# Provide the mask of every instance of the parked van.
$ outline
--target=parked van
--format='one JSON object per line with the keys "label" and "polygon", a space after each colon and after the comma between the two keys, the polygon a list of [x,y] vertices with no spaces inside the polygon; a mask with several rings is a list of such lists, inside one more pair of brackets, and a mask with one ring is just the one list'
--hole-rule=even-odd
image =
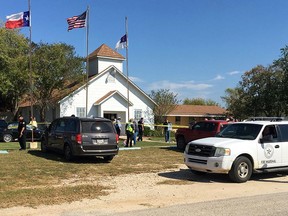
{"label": "parked van", "polygon": [[119,138],[116,132],[115,128],[110,120],[105,118],[89,118],[67,117],[63,117],[57,119],[52,122],[45,132],[45,134],[41,142],[41,150],[44,152],[51,151],[55,151],[59,152],[64,153],[65,159],[69,161],[73,159],[77,156],[98,156],[102,157],[106,161],[111,161],[115,155],[117,155],[119,150],[118,143]]}

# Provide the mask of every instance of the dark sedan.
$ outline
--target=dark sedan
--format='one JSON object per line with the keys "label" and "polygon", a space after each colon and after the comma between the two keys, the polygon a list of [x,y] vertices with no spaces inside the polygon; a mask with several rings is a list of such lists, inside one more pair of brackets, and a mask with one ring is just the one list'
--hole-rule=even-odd
{"label": "dark sedan", "polygon": [[[0,131],[0,140],[4,141],[5,142],[17,141],[18,139],[18,122],[11,122],[13,123],[9,123],[6,129]],[[40,141],[42,137],[44,131],[37,128],[35,128],[31,125],[27,125],[26,130],[26,140],[31,141],[32,139],[32,130],[33,132],[33,141]]]}

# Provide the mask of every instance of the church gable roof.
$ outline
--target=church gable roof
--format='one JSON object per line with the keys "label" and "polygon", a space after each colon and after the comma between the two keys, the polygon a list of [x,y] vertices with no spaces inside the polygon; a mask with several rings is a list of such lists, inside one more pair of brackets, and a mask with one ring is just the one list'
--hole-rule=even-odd
{"label": "church gable roof", "polygon": [[[105,101],[112,97],[112,96],[117,94],[118,95],[124,100],[125,100],[127,103],[128,99],[119,92],[116,90],[112,90],[114,91],[111,91],[106,94],[97,100],[94,104],[95,105],[99,105],[103,103]],[[129,101],[129,105],[131,106],[134,104],[130,101]]]}
{"label": "church gable roof", "polygon": [[91,53],[90,53],[88,57],[89,57],[89,59],[100,57],[104,57],[113,58],[124,60],[125,58],[120,54],[106,45],[107,44],[102,44],[102,45]]}

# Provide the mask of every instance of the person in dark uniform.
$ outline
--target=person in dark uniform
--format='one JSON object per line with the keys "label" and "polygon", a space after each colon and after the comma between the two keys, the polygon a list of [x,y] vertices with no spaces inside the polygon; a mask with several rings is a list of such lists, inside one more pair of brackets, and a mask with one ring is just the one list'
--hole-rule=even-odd
{"label": "person in dark uniform", "polygon": [[138,122],[138,128],[139,132],[138,133],[138,137],[137,141],[143,141],[144,126],[144,121],[142,117]]}
{"label": "person in dark uniform", "polygon": [[20,149],[18,150],[26,150],[26,123],[23,117],[23,116],[20,115],[19,117],[18,126],[18,140],[20,145]]}

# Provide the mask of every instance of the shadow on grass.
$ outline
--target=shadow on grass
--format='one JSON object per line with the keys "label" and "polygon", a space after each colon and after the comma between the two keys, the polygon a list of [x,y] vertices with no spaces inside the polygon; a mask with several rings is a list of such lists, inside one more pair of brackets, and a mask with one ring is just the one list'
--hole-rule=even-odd
{"label": "shadow on grass", "polygon": [[[217,182],[218,183],[233,183],[229,178],[228,174],[205,173],[203,174],[198,175],[193,173],[187,168],[188,169],[181,169],[178,171],[166,172],[160,173],[157,175],[170,179],[177,180],[181,180],[191,182],[213,183]],[[278,180],[277,181],[277,177],[283,177],[287,176],[287,173],[283,172],[274,173],[253,173],[249,181],[273,182],[278,183],[288,183],[288,181]]]}
{"label": "shadow on grass", "polygon": [[164,147],[160,147],[160,149],[169,150],[169,151],[173,151],[181,153],[184,153],[184,150],[181,150],[176,147],[178,146],[168,146],[166,147],[162,146]]}
{"label": "shadow on grass", "polygon": [[28,153],[32,155],[40,158],[44,158],[48,160],[60,162],[67,163],[105,163],[109,163],[102,158],[93,156],[77,157],[74,160],[70,161],[65,160],[64,155],[60,153],[56,152],[46,152],[48,153],[43,152],[40,150],[28,150],[27,154]]}

